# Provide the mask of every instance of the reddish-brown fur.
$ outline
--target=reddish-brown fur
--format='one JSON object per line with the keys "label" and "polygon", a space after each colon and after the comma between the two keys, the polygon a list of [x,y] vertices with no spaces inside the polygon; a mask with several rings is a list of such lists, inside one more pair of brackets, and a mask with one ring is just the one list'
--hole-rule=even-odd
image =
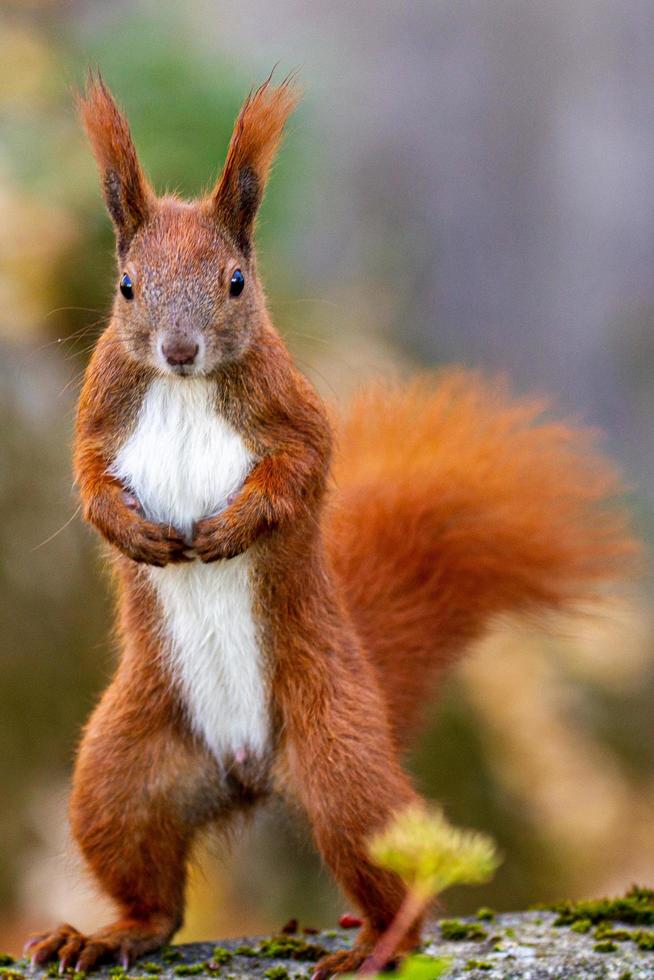
{"label": "reddish-brown fur", "polygon": [[611,502],[622,489],[615,467],[595,450],[596,433],[551,419],[544,400],[511,398],[502,379],[489,380],[465,370],[449,370],[436,377],[422,377],[404,385],[373,384],[354,401],[340,425],[334,475],[338,490],[327,518],[326,541],[337,575],[344,584],[358,634],[378,669],[397,741],[403,746],[419,721],[418,707],[429,696],[430,682],[501,614],[571,609],[592,597],[602,585],[621,577],[632,566],[637,547],[627,528],[624,513]]}
{"label": "reddish-brown fur", "polygon": [[248,251],[253,222],[260,202],[271,165],[279,145],[286,120],[297,104],[298,95],[290,76],[275,91],[272,99],[269,84],[265,83],[246,99],[235,125],[222,174],[212,195],[223,227],[232,233],[236,241]]}
{"label": "reddish-brown fur", "polygon": [[[128,309],[117,295],[112,322],[96,346],[79,404],[75,466],[85,516],[114,548],[123,654],[114,679],[88,724],[77,761],[71,805],[72,830],[93,873],[120,910],[117,922],[87,937],[67,925],[35,939],[30,948],[37,963],[58,955],[62,964],[84,970],[107,958],[130,960],[168,941],[182,920],[186,863],[195,832],[208,824],[223,825],[275,789],[298,802],[307,814],[324,861],[366,918],[356,948],[319,963],[319,975],[354,970],[397,911],[405,892],[401,880],[369,862],[366,839],[417,796],[398,759],[433,679],[503,612],[565,607],[620,571],[634,548],[620,518],[603,500],[618,487],[608,465],[586,452],[586,437],[569,427],[536,422],[537,406],[511,400],[495,386],[463,373],[390,391],[380,388],[362,396],[339,427],[331,502],[324,510],[332,453],[331,425],[319,398],[294,366],[266,313],[251,245],[253,222],[271,161],[295,97],[289,85],[259,88],[240,113],[223,174],[213,194],[192,206],[173,198],[156,199],[142,173],[126,124],[101,81],[92,80],[81,104],[117,233],[119,257],[131,269],[139,294]],[[272,743],[267,757],[224,773],[189,724],[178,688],[165,665],[162,616],[146,567],[180,562],[228,560],[249,548],[254,558],[255,609],[271,681]],[[153,337],[157,330],[187,331],[202,316],[217,412],[239,433],[256,461],[240,492],[220,514],[200,519],[189,542],[172,526],[149,521],[107,468],[133,426],[145,393],[158,372]],[[236,262],[246,272],[249,288],[237,305],[226,300],[226,285]],[[167,285],[180,279],[189,288],[182,301]],[[404,945],[416,944],[419,922]]]}
{"label": "reddish-brown fur", "polygon": [[79,98],[79,109],[99,167],[107,207],[118,230],[118,253],[124,253],[138,226],[146,220],[154,203],[154,195],[142,171],[131,137],[127,122],[119,111],[100,77],[96,80],[89,74],[89,92],[94,94],[87,99]]}

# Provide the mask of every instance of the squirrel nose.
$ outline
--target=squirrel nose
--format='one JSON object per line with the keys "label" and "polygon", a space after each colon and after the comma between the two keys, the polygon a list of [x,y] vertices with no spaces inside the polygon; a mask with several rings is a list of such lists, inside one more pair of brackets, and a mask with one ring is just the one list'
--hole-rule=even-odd
{"label": "squirrel nose", "polygon": [[179,366],[192,365],[199,350],[198,344],[194,341],[182,338],[175,338],[163,342],[161,352],[170,366]]}

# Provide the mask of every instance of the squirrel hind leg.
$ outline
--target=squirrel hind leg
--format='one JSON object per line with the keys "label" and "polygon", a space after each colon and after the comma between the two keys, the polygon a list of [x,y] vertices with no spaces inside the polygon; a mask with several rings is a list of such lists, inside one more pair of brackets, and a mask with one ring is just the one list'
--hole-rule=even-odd
{"label": "squirrel hind leg", "polygon": [[[286,670],[279,703],[286,733],[283,778],[278,787],[302,806],[311,824],[314,840],[324,862],[349,900],[362,912],[364,923],[352,950],[327,956],[316,965],[317,980],[338,973],[352,973],[365,961],[398,914],[407,896],[406,886],[398,875],[375,864],[368,853],[371,834],[386,827],[403,809],[419,805],[419,798],[402,766],[389,729],[385,706],[370,665],[359,653],[356,640],[347,625],[331,634],[333,668],[326,686],[318,673]],[[394,951],[400,954],[420,943],[420,922],[416,922]],[[314,714],[308,719],[302,707],[310,702]],[[317,650],[325,642],[318,635],[313,645]]]}
{"label": "squirrel hind leg", "polygon": [[103,697],[86,730],[76,763],[70,813],[72,833],[101,890],[113,899],[119,910],[117,920],[87,936],[67,925],[35,938],[27,951],[36,965],[58,959],[60,972],[72,969],[83,973],[106,961],[127,965],[168,942],[183,920],[186,871],[190,850],[197,831],[214,820],[227,821],[234,809],[217,763],[183,728],[173,726],[174,704],[150,664],[149,674],[137,664],[128,672],[119,673]]}

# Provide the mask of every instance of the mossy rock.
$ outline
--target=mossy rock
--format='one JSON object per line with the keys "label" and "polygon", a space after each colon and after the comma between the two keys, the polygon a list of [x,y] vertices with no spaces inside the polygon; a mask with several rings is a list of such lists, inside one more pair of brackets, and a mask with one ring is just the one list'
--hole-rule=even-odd
{"label": "mossy rock", "polygon": [[[561,922],[563,907],[484,917],[482,929],[478,917],[446,921],[444,930],[440,922],[430,922],[425,931],[424,953],[450,959],[450,967],[444,977],[448,980],[605,980],[654,980],[654,931],[648,927],[646,911],[604,905],[604,918],[598,908],[565,903],[565,922]],[[159,954],[146,956],[126,973],[121,968],[104,967],[92,975],[105,980],[173,980],[185,976],[279,980],[302,980],[311,976],[316,962],[324,953],[350,947],[356,933],[338,929],[306,936],[302,934],[227,940],[220,943],[197,943],[171,947]],[[12,980],[30,977],[43,978],[49,971],[27,971],[23,960],[0,968]],[[616,913],[627,914],[627,921],[612,917]],[[582,929],[573,927],[581,921]]]}

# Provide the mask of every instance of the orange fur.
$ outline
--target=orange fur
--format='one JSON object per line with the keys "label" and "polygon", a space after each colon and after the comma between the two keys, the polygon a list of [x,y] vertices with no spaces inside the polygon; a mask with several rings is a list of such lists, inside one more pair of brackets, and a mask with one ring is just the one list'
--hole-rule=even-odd
{"label": "orange fur", "polygon": [[[239,813],[277,790],[303,806],[324,861],[366,918],[355,948],[318,963],[318,977],[356,969],[397,913],[407,890],[399,877],[370,863],[367,838],[417,797],[399,758],[433,679],[502,613],[564,608],[625,570],[634,548],[620,515],[604,501],[619,488],[610,466],[589,451],[587,435],[564,425],[538,422],[539,405],[511,400],[496,386],[463,372],[389,391],[381,385],[359,398],[340,427],[330,507],[323,507],[332,461],[332,430],[325,407],[295,366],[268,316],[252,249],[252,228],[271,162],[296,97],[288,82],[275,89],[267,82],[247,100],[236,124],[223,173],[212,196],[194,203],[155,197],[144,178],[126,122],[101,80],[92,79],[81,105],[117,234],[120,269],[128,268],[134,295],[116,294],[112,319],[92,354],[78,408],[74,466],[85,517],[110,545],[117,576],[121,657],[115,676],[88,724],[78,754],[71,803],[72,831],[97,881],[117,905],[117,920],[87,937],[66,925],[35,938],[30,948],[36,963],[58,956],[61,966],[87,970],[105,958],[129,961],[167,941],[183,919],[186,862],[196,832],[209,824],[224,828]],[[193,723],[170,650],[165,603],[146,567],[224,561],[248,551],[248,583],[270,721],[268,743],[251,758],[237,751],[216,759]],[[251,461],[241,486],[209,513],[193,513],[186,532],[148,518],[135,495],[111,473],[116,454],[138,424],[139,411],[152,385],[172,373],[160,356],[162,340],[202,345],[202,377],[218,420],[239,438]],[[236,268],[244,274],[245,289],[232,298],[229,280]],[[419,921],[405,940],[406,949],[419,940]]]}
{"label": "orange fur", "polygon": [[249,251],[249,242],[257,209],[260,203],[271,165],[280,143],[286,121],[296,106],[300,96],[290,75],[279,87],[272,87],[269,79],[247,98],[236,121],[224,168],[210,199],[223,226],[231,231],[239,245]]}
{"label": "orange fur", "polygon": [[99,74],[95,76],[89,72],[86,93],[77,99],[78,109],[89,138],[99,169],[106,204],[117,231],[119,252],[125,253],[136,230],[148,218],[154,199],[154,195],[139,163],[127,121],[120,111]]}
{"label": "orange fur", "polygon": [[337,574],[344,584],[356,628],[377,667],[398,741],[404,745],[419,721],[418,708],[433,691],[433,679],[501,614],[571,609],[629,571],[638,548],[626,525],[624,512],[611,502],[622,490],[615,468],[594,449],[594,432],[547,419],[544,401],[511,398],[503,382],[486,380],[470,371],[450,370],[436,378],[425,376],[405,385],[376,384],[360,395],[349,408],[340,428],[334,472],[337,489],[327,525],[328,548]]}

